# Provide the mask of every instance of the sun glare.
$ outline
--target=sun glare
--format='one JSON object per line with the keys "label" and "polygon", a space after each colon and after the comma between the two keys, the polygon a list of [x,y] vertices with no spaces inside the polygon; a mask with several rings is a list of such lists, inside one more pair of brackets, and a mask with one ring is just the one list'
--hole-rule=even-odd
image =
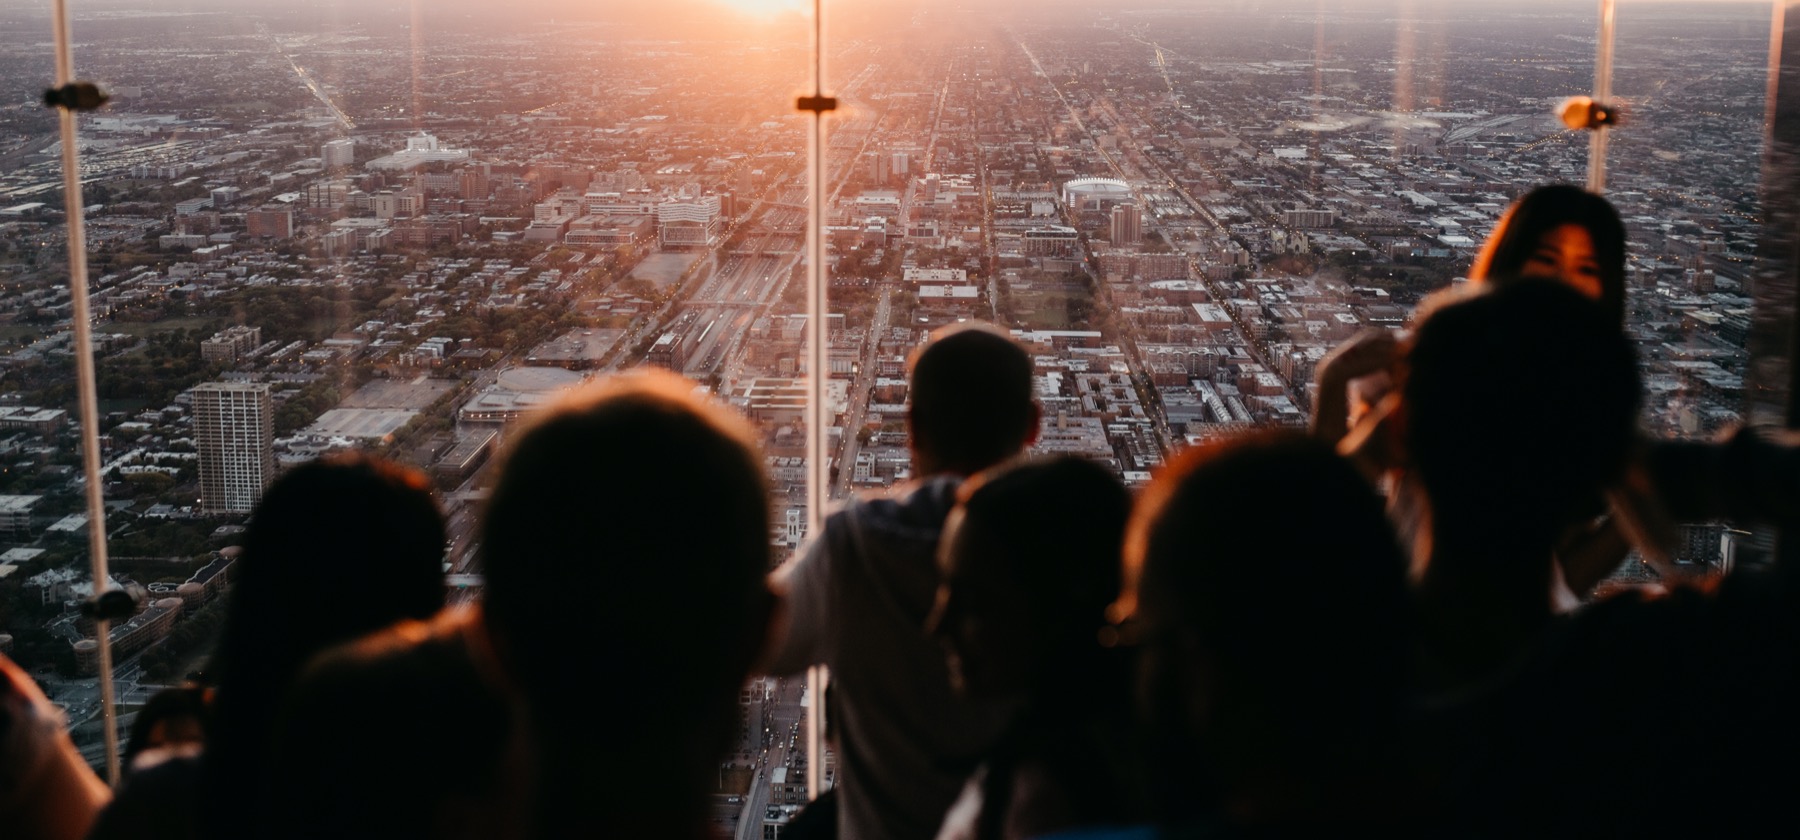
{"label": "sun glare", "polygon": [[789,12],[809,12],[812,6],[810,0],[710,0],[723,7],[746,14],[770,17]]}

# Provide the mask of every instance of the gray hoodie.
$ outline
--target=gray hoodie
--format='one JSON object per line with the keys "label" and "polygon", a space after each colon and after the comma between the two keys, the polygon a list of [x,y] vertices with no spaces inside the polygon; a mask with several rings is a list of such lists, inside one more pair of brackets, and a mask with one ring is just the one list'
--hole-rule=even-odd
{"label": "gray hoodie", "polygon": [[772,674],[795,674],[816,663],[830,667],[833,702],[830,708],[839,760],[839,830],[843,840],[932,840],[966,779],[1002,731],[1007,713],[1002,706],[964,702],[952,692],[942,647],[923,631],[940,582],[935,558],[940,534],[961,478],[944,476],[927,480],[893,497],[853,501],[826,519],[822,534],[776,574],[778,588],[785,589],[789,621],[786,636],[778,641],[769,669]]}

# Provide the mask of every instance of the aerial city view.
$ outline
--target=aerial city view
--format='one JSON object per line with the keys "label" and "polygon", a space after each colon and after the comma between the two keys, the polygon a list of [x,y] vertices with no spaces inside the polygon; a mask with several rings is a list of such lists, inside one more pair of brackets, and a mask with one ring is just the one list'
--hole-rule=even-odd
{"label": "aerial city view", "polygon": [[[370,451],[426,470],[450,525],[444,565],[458,600],[483,586],[476,516],[493,478],[486,466],[521,416],[581,380],[648,364],[681,373],[757,423],[770,480],[778,562],[806,536],[806,377],[827,375],[830,498],[880,490],[909,478],[907,356],[932,329],[968,319],[994,322],[1030,349],[1043,417],[1033,452],[1082,455],[1138,487],[1176,450],[1251,427],[1308,425],[1321,359],[1368,329],[1406,330],[1421,299],[1460,282],[1507,204],[1536,185],[1587,181],[1590,134],[1563,126],[1558,103],[1592,90],[1597,52],[1592,3],[1363,0],[1128,0],[1122,3],[827,2],[823,91],[838,98],[823,151],[829,371],[807,370],[808,115],[794,106],[812,87],[810,4],[795,2],[564,3],[108,1],[73,10],[74,64],[112,98],[79,121],[111,574],[142,606],[110,631],[122,713],[206,664],[247,515],[276,474],[334,451]],[[1627,329],[1644,367],[1647,435],[1705,439],[1741,421],[1767,78],[1769,3],[1620,1],[1612,87],[1627,116],[1611,133],[1605,190],[1628,228]],[[0,0],[0,587],[0,648],[45,685],[91,761],[102,748],[92,625],[74,606],[90,594],[57,113],[40,102],[54,75],[48,2]],[[743,735],[720,775],[716,820],[735,838],[774,838],[805,799],[804,680],[757,679],[743,692]],[[1691,562],[1716,562],[1722,527],[1696,524]],[[1494,410],[1532,416],[1559,410],[1494,394]]]}

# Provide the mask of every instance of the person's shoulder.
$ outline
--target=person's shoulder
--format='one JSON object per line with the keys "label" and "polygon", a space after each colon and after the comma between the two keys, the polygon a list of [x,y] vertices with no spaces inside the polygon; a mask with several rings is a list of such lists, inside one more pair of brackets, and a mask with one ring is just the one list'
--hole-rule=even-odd
{"label": "person's shoulder", "polygon": [[386,707],[419,703],[498,706],[500,678],[487,672],[495,668],[487,661],[478,616],[472,611],[447,611],[429,620],[403,622],[325,652],[308,668],[296,690],[307,705],[329,707],[347,704],[366,707]]}
{"label": "person's shoulder", "polygon": [[862,530],[872,528],[906,533],[910,531],[933,540],[956,501],[956,492],[962,481],[960,476],[943,475],[906,482],[876,496],[855,499],[848,503],[834,516],[841,516],[840,525]]}
{"label": "person's shoulder", "polygon": [[463,614],[447,612],[426,620],[406,620],[332,649],[321,655],[310,670],[313,675],[366,671],[380,672],[391,670],[394,665],[405,661],[446,657],[455,658],[465,653],[464,624],[468,619]]}
{"label": "person's shoulder", "polygon": [[[385,773],[390,760],[416,761],[427,767],[467,767],[475,756],[492,756],[502,749],[513,728],[513,695],[497,668],[488,664],[480,625],[472,617],[453,614],[422,622],[405,622],[326,653],[309,668],[290,696],[281,739],[284,756],[294,763],[289,775],[333,767],[332,772]],[[382,756],[382,760],[345,771],[344,756]]]}
{"label": "person's shoulder", "polygon": [[168,759],[126,774],[88,836],[92,840],[144,837],[169,838],[190,838],[198,836],[198,826],[195,817],[199,810],[202,781],[201,756],[182,756]]}
{"label": "person's shoulder", "polygon": [[202,753],[174,754],[160,760],[144,763],[124,776],[119,787],[120,791],[130,788],[151,791],[160,796],[163,792],[180,791],[198,783],[203,759]]}

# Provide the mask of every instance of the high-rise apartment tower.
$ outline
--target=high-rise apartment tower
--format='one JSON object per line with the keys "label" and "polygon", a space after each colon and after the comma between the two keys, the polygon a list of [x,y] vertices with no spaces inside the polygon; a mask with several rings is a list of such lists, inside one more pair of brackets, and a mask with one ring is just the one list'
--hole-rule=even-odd
{"label": "high-rise apartment tower", "polygon": [[272,394],[268,385],[262,383],[216,382],[201,384],[193,389],[193,425],[198,447],[202,510],[207,513],[249,513],[260,499],[263,490],[274,475]]}
{"label": "high-rise apartment tower", "polygon": [[1126,203],[1115,206],[1111,213],[1111,241],[1116,246],[1129,246],[1138,244],[1141,240],[1141,215],[1139,210],[1134,204]]}
{"label": "high-rise apartment tower", "polygon": [[324,143],[321,149],[322,162],[327,167],[347,167],[353,165],[355,159],[356,145],[355,141],[351,139],[339,139]]}

